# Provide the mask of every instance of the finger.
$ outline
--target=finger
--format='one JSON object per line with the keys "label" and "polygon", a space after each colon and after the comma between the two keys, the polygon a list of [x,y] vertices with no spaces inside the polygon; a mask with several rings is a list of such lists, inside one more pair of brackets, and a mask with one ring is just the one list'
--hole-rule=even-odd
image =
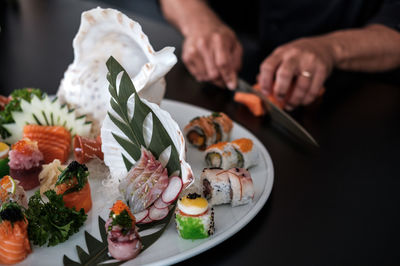
{"label": "finger", "polygon": [[207,76],[207,80],[214,80],[218,78],[219,73],[215,63],[212,49],[206,44],[205,40],[202,39],[197,42],[197,47],[205,65]]}
{"label": "finger", "polygon": [[323,84],[327,76],[327,74],[326,70],[322,67],[318,67],[315,69],[315,73],[312,81],[310,87],[310,89],[305,96],[302,102],[303,105],[307,105],[313,102],[320,94],[320,90],[323,89]]}
{"label": "finger", "polygon": [[214,54],[216,64],[221,77],[224,82],[229,89],[235,89],[237,81],[236,73],[233,67],[232,59],[233,57],[233,51],[228,45],[225,40],[224,41],[220,35],[214,35],[213,41],[215,45]]}
{"label": "finger", "polygon": [[260,72],[258,76],[258,79],[261,90],[264,94],[271,94],[273,91],[273,85],[275,73],[278,67],[281,62],[281,58],[282,57],[277,54],[273,54],[264,60],[260,67]]}
{"label": "finger", "polygon": [[[295,82],[294,87],[285,107],[285,108],[290,110],[296,107],[302,103],[307,93],[310,89],[311,83],[311,78],[313,77],[307,77],[300,74],[301,75],[298,75]],[[307,70],[308,73],[313,73],[313,71],[311,70]]]}
{"label": "finger", "polygon": [[296,68],[296,66],[295,61],[290,59],[283,62],[282,63],[278,68],[276,72],[276,74],[275,83],[273,88],[273,92],[279,100],[280,99],[284,99],[288,92],[293,80]]}
{"label": "finger", "polygon": [[223,88],[225,88],[225,83],[221,77],[220,79],[218,79],[211,82],[218,87]]}
{"label": "finger", "polygon": [[203,81],[206,79],[207,75],[204,62],[203,61],[201,56],[199,55],[194,46],[189,45],[185,45],[182,54],[182,59],[185,64],[192,75],[199,81]]}

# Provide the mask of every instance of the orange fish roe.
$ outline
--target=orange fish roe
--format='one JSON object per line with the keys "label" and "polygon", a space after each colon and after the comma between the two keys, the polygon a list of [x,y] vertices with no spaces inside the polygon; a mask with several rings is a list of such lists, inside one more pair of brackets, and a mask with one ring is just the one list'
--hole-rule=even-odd
{"label": "orange fish roe", "polygon": [[19,141],[12,145],[12,150],[15,150],[24,155],[32,155],[33,152],[37,150],[38,150],[38,145],[36,141],[32,141],[28,138],[23,138],[23,139]]}
{"label": "orange fish roe", "polygon": [[251,151],[253,146],[253,142],[249,139],[245,138],[241,138],[233,141],[231,143],[238,145],[241,151],[243,152],[247,152]]}
{"label": "orange fish roe", "polygon": [[218,149],[222,150],[224,147],[228,142],[220,142],[209,146],[207,149],[207,150],[215,148]]}
{"label": "orange fish roe", "polygon": [[120,200],[117,200],[114,204],[112,208],[109,209],[115,214],[118,215],[124,210],[126,210],[131,218],[135,223],[135,218],[131,212],[128,206]]}

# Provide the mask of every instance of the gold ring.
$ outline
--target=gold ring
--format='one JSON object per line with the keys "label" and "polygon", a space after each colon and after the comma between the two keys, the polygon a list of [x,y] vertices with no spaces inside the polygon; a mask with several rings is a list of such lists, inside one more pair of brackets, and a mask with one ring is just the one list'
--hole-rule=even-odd
{"label": "gold ring", "polygon": [[312,76],[310,72],[307,71],[303,71],[299,74],[302,76],[307,78],[311,78],[311,76]]}

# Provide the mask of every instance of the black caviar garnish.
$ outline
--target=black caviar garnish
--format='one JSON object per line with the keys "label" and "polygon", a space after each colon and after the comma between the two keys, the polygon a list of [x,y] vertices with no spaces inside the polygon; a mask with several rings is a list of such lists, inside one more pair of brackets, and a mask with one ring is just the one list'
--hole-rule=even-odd
{"label": "black caviar garnish", "polygon": [[24,216],[22,212],[21,208],[17,203],[11,202],[9,203],[5,203],[2,207],[0,212],[0,216],[1,220],[7,220],[13,223],[24,219]]}
{"label": "black caviar garnish", "polygon": [[189,193],[186,197],[189,199],[194,199],[199,198],[202,196],[196,193]]}

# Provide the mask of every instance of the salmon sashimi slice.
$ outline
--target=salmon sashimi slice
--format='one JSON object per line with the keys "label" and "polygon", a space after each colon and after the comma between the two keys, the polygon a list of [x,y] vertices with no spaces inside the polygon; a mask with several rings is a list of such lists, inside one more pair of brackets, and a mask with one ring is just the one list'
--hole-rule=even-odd
{"label": "salmon sashimi slice", "polygon": [[30,125],[26,125],[24,128],[24,137],[37,141],[39,150],[43,153],[45,163],[51,163],[55,159],[59,159],[62,163],[66,162],[69,156],[70,149],[71,145],[71,135],[69,131],[65,128],[61,126],[52,126]]}
{"label": "salmon sashimi slice", "polygon": [[[91,192],[89,182],[86,183],[86,184],[81,190],[74,192],[66,194],[63,196],[63,200],[67,208],[74,208],[78,211],[82,208],[84,209],[85,213],[88,213],[92,207]],[[56,187],[56,191],[58,195],[62,194],[70,188],[71,187],[66,184],[61,184]]]}
{"label": "salmon sashimi slice", "polygon": [[3,221],[0,225],[0,264],[14,264],[19,262],[25,259],[30,252],[31,254],[31,249],[27,233],[27,220],[15,222],[11,225],[10,221]]}

